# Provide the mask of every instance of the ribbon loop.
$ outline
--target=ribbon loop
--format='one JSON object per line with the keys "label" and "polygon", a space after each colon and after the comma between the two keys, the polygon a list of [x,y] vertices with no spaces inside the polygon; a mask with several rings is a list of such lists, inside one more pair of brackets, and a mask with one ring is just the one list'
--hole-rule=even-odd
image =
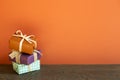
{"label": "ribbon loop", "polygon": [[37,53],[39,53],[42,57],[43,55],[40,51],[36,50],[33,51]]}

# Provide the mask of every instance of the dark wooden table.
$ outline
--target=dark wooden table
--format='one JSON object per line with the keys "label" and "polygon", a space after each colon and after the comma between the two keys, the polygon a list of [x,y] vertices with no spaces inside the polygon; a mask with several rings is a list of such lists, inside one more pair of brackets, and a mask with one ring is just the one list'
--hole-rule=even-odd
{"label": "dark wooden table", "polygon": [[41,65],[41,69],[40,71],[36,71],[20,75],[19,75],[15,72],[13,71],[12,66],[13,65],[0,65],[0,80],[120,80],[120,65]]}

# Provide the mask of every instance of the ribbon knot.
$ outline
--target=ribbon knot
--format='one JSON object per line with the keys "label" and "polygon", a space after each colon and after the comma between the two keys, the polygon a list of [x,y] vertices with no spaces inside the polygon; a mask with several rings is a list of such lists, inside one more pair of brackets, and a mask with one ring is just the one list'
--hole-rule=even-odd
{"label": "ribbon knot", "polygon": [[22,45],[25,39],[28,43],[32,44],[33,42],[35,45],[35,49],[37,46],[37,42],[34,40],[30,38],[34,36],[35,35],[31,35],[27,36],[26,34],[24,35],[21,30],[17,30],[16,33],[17,34],[12,35],[16,37],[22,38],[19,45],[19,50],[21,53],[22,49]]}

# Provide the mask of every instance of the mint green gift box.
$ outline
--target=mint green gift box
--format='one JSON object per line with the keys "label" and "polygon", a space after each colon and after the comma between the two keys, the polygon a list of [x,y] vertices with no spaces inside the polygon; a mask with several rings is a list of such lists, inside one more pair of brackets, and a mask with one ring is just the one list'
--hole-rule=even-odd
{"label": "mint green gift box", "polygon": [[27,73],[33,71],[40,70],[40,60],[38,60],[28,65],[15,63],[16,62],[12,62],[13,67],[13,71],[14,70],[19,74]]}

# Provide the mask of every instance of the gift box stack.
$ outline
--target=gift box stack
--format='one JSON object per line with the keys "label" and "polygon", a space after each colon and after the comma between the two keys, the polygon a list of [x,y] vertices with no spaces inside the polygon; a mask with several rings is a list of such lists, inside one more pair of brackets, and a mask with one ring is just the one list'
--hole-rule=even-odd
{"label": "gift box stack", "polygon": [[38,50],[36,50],[37,46],[37,43],[34,35],[28,35],[30,36],[25,35],[19,30],[17,30],[12,36],[9,41],[9,47],[11,50],[10,55],[9,53],[9,58],[11,62],[12,60],[13,70],[15,71],[19,74],[27,73],[32,71],[39,70],[40,70],[40,64],[41,52]]}

